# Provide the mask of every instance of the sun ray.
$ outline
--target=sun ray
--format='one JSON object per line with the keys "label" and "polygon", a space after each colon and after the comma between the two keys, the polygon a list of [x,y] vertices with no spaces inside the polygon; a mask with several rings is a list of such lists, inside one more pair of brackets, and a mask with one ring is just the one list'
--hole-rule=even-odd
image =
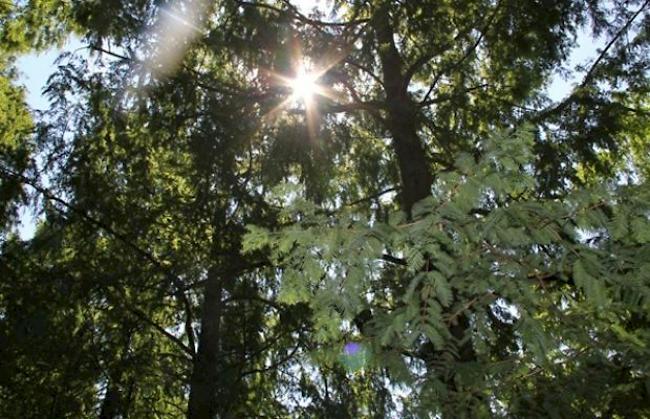
{"label": "sun ray", "polygon": [[286,98],[281,102],[270,110],[264,114],[263,118],[267,121],[272,121],[277,117],[280,112],[287,108],[290,103],[292,102],[293,98],[289,97],[287,98]]}
{"label": "sun ray", "polygon": [[203,14],[209,9],[209,2],[205,0],[199,0],[186,5],[180,0],[170,1],[167,6],[159,9],[160,13],[156,18],[155,24],[145,33],[145,37],[149,39],[150,51],[144,61],[146,71],[156,76],[166,76],[172,74],[182,61],[187,49],[193,40],[206,32],[200,27]]}
{"label": "sun ray", "polygon": [[345,58],[345,54],[341,52],[331,55],[318,65],[312,65],[310,61],[303,56],[300,43],[295,39],[291,46],[293,59],[292,58],[293,75],[282,74],[267,70],[266,72],[276,86],[281,86],[287,88],[288,96],[264,115],[264,120],[274,120],[281,111],[290,109],[295,106],[297,111],[301,109],[305,116],[308,134],[313,141],[318,130],[319,118],[319,96],[337,102],[344,99],[344,94],[320,83],[320,78]]}

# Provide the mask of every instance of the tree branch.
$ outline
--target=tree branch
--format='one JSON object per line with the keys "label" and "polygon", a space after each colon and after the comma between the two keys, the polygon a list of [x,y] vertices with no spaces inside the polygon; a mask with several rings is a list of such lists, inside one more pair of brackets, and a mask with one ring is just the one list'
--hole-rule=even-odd
{"label": "tree branch", "polygon": [[477,90],[483,89],[492,86],[488,83],[484,83],[476,86],[469,87],[461,91],[455,92],[445,95],[438,96],[426,101],[422,101],[417,104],[421,107],[425,107],[434,104],[442,103],[453,99],[461,97],[465,94]]}
{"label": "tree branch", "polygon": [[383,254],[381,258],[383,260],[397,265],[404,266],[408,266],[408,264],[405,259],[395,257],[389,254]]}
{"label": "tree branch", "polygon": [[371,113],[375,113],[379,111],[381,106],[381,102],[349,102],[351,103],[333,104],[328,104],[323,107],[322,112],[327,114],[334,113],[350,112],[362,110],[367,111]]}
{"label": "tree branch", "polygon": [[271,364],[264,368],[254,369],[242,372],[241,377],[257,373],[263,373],[274,369],[278,367],[292,359],[297,352],[300,347],[300,343],[293,348],[291,352],[284,357],[272,364]]}
{"label": "tree branch", "polygon": [[646,0],[642,6],[634,13],[612,38],[601,52],[588,71],[580,85],[573,90],[571,94],[561,101],[561,102],[550,107],[542,110],[529,118],[530,121],[535,122],[539,122],[554,114],[560,113],[565,109],[578,97],[580,93],[593,79],[597,68],[605,58],[609,50],[627,31],[633,22],[650,3],[650,0]]}
{"label": "tree branch", "polygon": [[368,75],[376,82],[381,86],[384,87],[384,83],[383,82],[372,70],[365,66],[354,61],[350,58],[346,58],[343,62],[357,68],[362,71]]}
{"label": "tree branch", "polygon": [[[133,242],[124,234],[117,231],[107,224],[102,221],[97,219],[80,209],[51,193],[48,189],[41,186],[35,181],[5,168],[0,167],[0,171],[30,186],[48,200],[59,203],[73,213],[79,216],[88,223],[105,231],[126,245],[153,265],[157,269],[166,276],[175,287],[175,295],[183,304],[187,315],[191,322],[192,315],[191,310],[191,306],[184,291],[183,281],[179,277],[164,266],[156,257]],[[194,331],[190,329],[187,336],[193,340],[194,336],[188,335]]]}
{"label": "tree branch", "polygon": [[433,92],[437,84],[444,74],[457,69],[478,47],[482,41],[486,33],[494,21],[500,8],[502,3],[499,2],[491,14],[483,28],[481,29],[480,34],[476,41],[468,48],[460,59],[454,63],[442,69],[436,75],[423,99],[420,102],[420,104],[426,103]]}
{"label": "tree branch", "polygon": [[243,7],[254,7],[269,10],[279,14],[287,16],[306,24],[319,27],[345,27],[354,26],[368,22],[368,19],[356,19],[351,21],[341,22],[329,22],[310,18],[299,12],[292,4],[287,1],[282,2],[287,6],[287,9],[283,9],[268,4],[245,1],[237,1],[237,4]]}
{"label": "tree branch", "polygon": [[124,295],[120,292],[122,296],[123,303],[122,304],[125,309],[135,315],[146,323],[148,324],[175,344],[182,350],[189,355],[192,360],[195,356],[196,355],[194,346],[189,347],[177,337],[170,333],[151,319],[145,313],[138,309],[127,304]]}

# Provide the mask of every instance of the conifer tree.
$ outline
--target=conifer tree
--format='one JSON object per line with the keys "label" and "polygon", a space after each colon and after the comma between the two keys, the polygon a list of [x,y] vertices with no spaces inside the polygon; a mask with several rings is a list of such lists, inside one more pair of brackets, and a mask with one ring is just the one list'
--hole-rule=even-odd
{"label": "conifer tree", "polygon": [[[1,173],[0,334],[4,374],[0,383],[0,415],[11,417],[446,417],[642,417],[648,414],[648,255],[650,235],[647,176],[649,1],[543,0],[329,1],[310,11],[291,1],[208,0],[75,2],[0,2],[0,169]],[[62,55],[45,91],[51,105],[43,114],[28,113],[8,57],[59,43],[72,33],[86,48]],[[600,37],[602,44],[590,63],[570,69],[568,57],[580,32]],[[23,241],[13,233],[20,204],[28,204],[42,217],[34,239]],[[544,90],[559,72],[577,79],[562,101],[551,102]]]}

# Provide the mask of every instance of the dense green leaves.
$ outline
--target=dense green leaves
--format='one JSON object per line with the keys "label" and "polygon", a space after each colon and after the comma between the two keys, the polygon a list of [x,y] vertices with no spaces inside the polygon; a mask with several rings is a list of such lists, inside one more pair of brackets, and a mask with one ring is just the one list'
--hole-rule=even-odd
{"label": "dense green leaves", "polygon": [[[486,361],[480,374],[473,365],[474,373],[487,378],[481,391],[511,384],[491,372],[491,362],[505,362],[492,354],[502,328],[512,326],[515,346],[509,357],[510,374],[524,374],[533,364],[540,368],[560,361],[574,366],[604,350],[625,358],[618,345],[630,345],[639,350],[645,346],[618,323],[611,325],[616,337],[599,338],[600,333],[610,334],[600,313],[611,319],[628,317],[632,313],[644,317],[648,309],[650,290],[643,254],[649,252],[643,235],[650,225],[647,218],[650,210],[645,199],[628,200],[620,197],[648,195],[647,186],[615,186],[578,191],[559,199],[538,199],[532,192],[539,186],[530,172],[532,136],[525,130],[516,135],[494,135],[485,145],[485,152],[476,164],[469,155],[458,159],[458,171],[441,174],[434,185],[434,198],[421,202],[414,208],[415,219],[409,223],[388,224],[353,218],[348,211],[331,216],[322,215],[318,223],[304,223],[300,231],[293,226],[272,234],[252,227],[244,243],[250,249],[270,246],[286,266],[280,294],[286,303],[310,302],[315,323],[328,331],[330,339],[343,342],[350,329],[345,325],[356,317],[355,307],[368,305],[377,313],[372,335],[384,351],[402,350],[418,353],[423,337],[440,350],[456,351],[450,330],[460,313],[470,313],[475,322],[470,339],[476,339],[480,358]],[[572,327],[584,327],[582,334],[567,333],[564,329],[577,312],[599,320],[594,324],[576,323]],[[636,229],[617,227],[628,210],[638,214]],[[573,348],[584,353],[563,361],[563,353]],[[493,317],[504,310],[512,319],[505,324]],[[640,296],[634,303],[621,297],[627,293]],[[592,339],[604,339],[596,348],[590,348]],[[359,296],[372,295],[372,301],[359,300]],[[413,277],[405,288],[404,277]],[[640,256],[630,261],[631,251]],[[447,364],[444,369],[462,368]],[[423,395],[430,390],[419,388]]]}
{"label": "dense green leaves", "polygon": [[[16,216],[16,204],[23,193],[23,188],[17,176],[21,175],[28,169],[31,149],[30,139],[33,129],[32,119],[24,102],[24,91],[15,85],[15,70],[8,58],[0,48],[0,171],[2,171],[2,177],[0,181],[0,227],[4,229],[9,221]],[[4,235],[0,233],[0,239]]]}

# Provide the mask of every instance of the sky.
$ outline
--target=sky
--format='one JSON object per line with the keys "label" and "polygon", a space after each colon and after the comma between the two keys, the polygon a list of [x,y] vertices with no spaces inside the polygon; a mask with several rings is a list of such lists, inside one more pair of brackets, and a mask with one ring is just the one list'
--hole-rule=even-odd
{"label": "sky", "polygon": [[[56,68],[55,62],[61,53],[68,51],[73,51],[84,47],[78,39],[71,38],[59,48],[55,47],[41,53],[34,53],[28,54],[18,57],[16,65],[19,71],[19,83],[25,87],[27,104],[32,110],[43,110],[48,108],[48,102],[42,93],[42,91],[47,84],[47,80]],[[22,208],[20,214],[20,224],[17,229],[19,235],[23,240],[27,240],[33,237],[36,227],[37,217],[28,208]]]}
{"label": "sky", "polygon": [[[73,51],[84,47],[80,40],[75,38],[71,38],[60,48],[52,48],[44,52],[28,54],[18,58],[18,67],[21,74],[20,81],[27,89],[28,93],[27,98],[27,102],[31,108],[40,110],[47,108],[48,104],[46,100],[41,93],[43,88],[46,84],[49,75],[54,71],[56,67],[54,63],[57,57],[64,51]],[[326,4],[328,0],[300,0],[292,2],[303,12],[308,13],[315,8]]]}
{"label": "sky", "polygon": [[42,90],[46,85],[48,77],[53,73],[56,68],[55,61],[62,52],[67,51],[74,51],[84,47],[80,40],[75,38],[71,38],[60,48],[55,47],[41,53],[33,53],[18,57],[17,64],[20,74],[20,82],[27,88],[27,103],[32,109],[41,110],[48,107],[48,102],[42,94]]}
{"label": "sky", "polygon": [[[17,64],[20,74],[19,83],[25,86],[27,93],[27,103],[32,109],[41,110],[48,108],[48,103],[42,93],[48,78],[56,68],[55,60],[63,51],[77,51],[84,46],[79,39],[71,38],[61,47],[50,49],[41,53],[33,53],[18,57]],[[570,67],[581,64],[588,64],[596,58],[598,52],[597,48],[603,45],[603,40],[592,40],[586,31],[578,33],[577,46],[572,52],[569,59]],[[581,80],[579,76],[573,79],[565,80],[556,74],[547,91],[550,98],[555,101],[559,101],[569,93],[574,85]],[[27,210],[23,210],[21,214],[21,224],[18,229],[19,236],[25,240],[33,237],[35,230],[36,216]],[[327,4],[328,0],[302,0],[293,2],[304,13],[309,13],[313,8]]]}

